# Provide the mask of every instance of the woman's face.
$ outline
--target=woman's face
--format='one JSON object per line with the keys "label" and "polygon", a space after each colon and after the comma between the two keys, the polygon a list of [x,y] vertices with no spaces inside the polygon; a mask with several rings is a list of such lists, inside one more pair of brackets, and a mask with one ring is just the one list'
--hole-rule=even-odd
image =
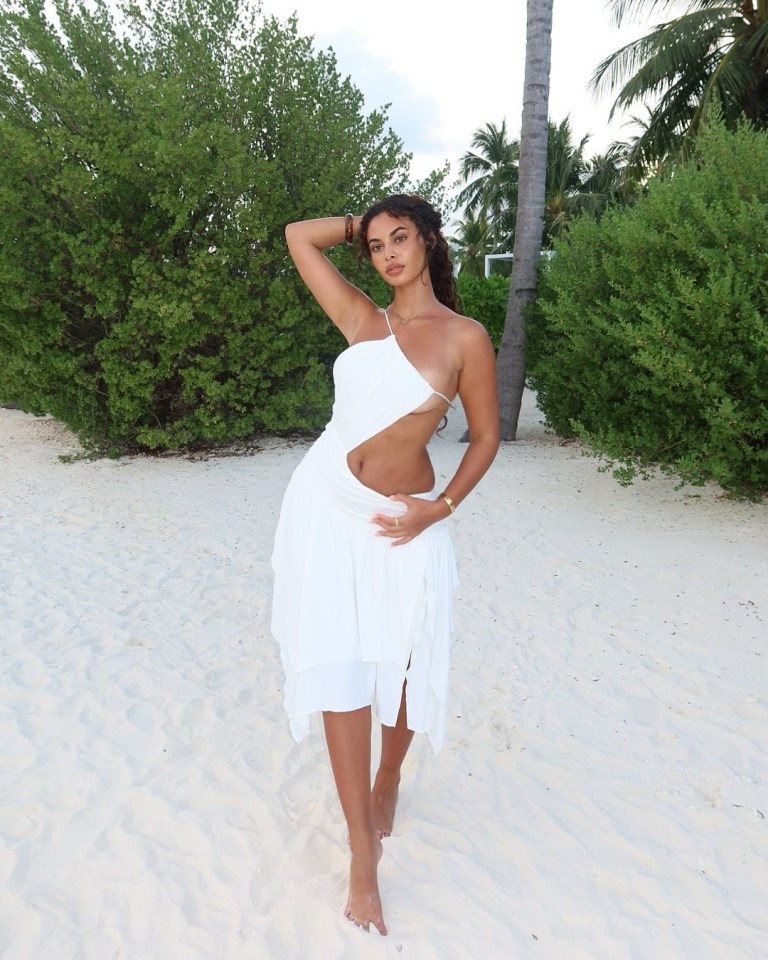
{"label": "woman's face", "polygon": [[381,213],[370,220],[367,232],[368,251],[372,264],[379,274],[392,286],[398,286],[421,275],[426,265],[426,246],[414,223],[409,218],[398,218],[386,213]]}

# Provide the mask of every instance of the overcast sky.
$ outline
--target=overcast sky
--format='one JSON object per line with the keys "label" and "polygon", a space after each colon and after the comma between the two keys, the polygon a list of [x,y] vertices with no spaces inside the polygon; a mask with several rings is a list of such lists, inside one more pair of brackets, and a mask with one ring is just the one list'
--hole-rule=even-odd
{"label": "overcast sky", "polygon": [[[348,75],[366,97],[366,110],[390,103],[389,123],[413,155],[412,173],[417,179],[449,160],[455,173],[458,160],[469,147],[474,131],[488,122],[500,123],[505,117],[511,138],[519,136],[524,72],[526,0],[474,0],[450,5],[444,0],[400,0],[388,3],[365,3],[361,0],[263,0],[263,12],[284,19],[296,12],[300,34],[314,36],[317,49],[334,48],[341,74]],[[648,21],[618,30],[613,26],[605,0],[554,0],[551,86],[549,116],[558,123],[570,114],[575,141],[589,132],[588,157],[628,134],[620,119],[609,125],[610,97],[597,101],[588,90],[589,78],[600,61],[625,43],[647,32]]]}

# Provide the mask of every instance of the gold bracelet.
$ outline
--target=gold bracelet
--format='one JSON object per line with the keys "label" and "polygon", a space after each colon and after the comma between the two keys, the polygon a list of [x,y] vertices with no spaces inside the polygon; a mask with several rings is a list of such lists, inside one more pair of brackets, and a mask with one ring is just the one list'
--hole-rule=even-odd
{"label": "gold bracelet", "polygon": [[347,213],[345,216],[345,242],[351,246],[354,242],[354,219],[353,214]]}
{"label": "gold bracelet", "polygon": [[452,498],[448,496],[444,491],[438,497],[438,499],[442,499],[446,503],[449,508],[451,515],[456,511],[456,506]]}

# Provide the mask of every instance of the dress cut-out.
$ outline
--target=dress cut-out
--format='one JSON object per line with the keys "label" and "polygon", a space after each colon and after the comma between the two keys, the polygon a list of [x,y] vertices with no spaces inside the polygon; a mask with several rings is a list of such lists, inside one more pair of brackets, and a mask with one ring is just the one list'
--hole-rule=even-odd
{"label": "dress cut-out", "polygon": [[[287,487],[276,532],[272,561],[275,575],[271,629],[279,644],[285,675],[285,705],[294,739],[301,740],[310,730],[310,717],[318,711],[349,711],[371,704],[382,724],[396,725],[404,679],[407,683],[407,727],[427,734],[435,751],[443,744],[448,691],[453,589],[457,582],[453,549],[445,521],[436,522],[408,544],[392,548],[389,538],[375,536],[379,528],[369,521],[374,514],[403,515],[405,506],[363,485],[348,467],[347,453],[424,404],[436,392],[405,355],[392,333],[386,339],[358,342],[339,355],[334,366],[335,397],[331,421],[297,467]],[[434,500],[437,491],[419,495]]]}

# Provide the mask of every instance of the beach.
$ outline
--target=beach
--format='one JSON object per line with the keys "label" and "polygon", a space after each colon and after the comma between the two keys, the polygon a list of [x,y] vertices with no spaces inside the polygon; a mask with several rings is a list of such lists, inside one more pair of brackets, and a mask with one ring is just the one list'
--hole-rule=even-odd
{"label": "beach", "polygon": [[[5,960],[468,960],[766,960],[768,956],[768,505],[728,500],[715,486],[678,488],[663,475],[622,488],[578,447],[546,433],[532,398],[526,395],[518,441],[504,444],[491,471],[451,520],[459,572],[446,745],[438,755],[418,736],[405,764],[399,809],[378,873],[389,937],[361,931],[343,917],[348,864],[345,833],[320,726],[297,746],[288,734],[278,650],[269,632],[272,540],[284,487],[308,443],[269,438],[240,456],[77,458],[78,444],[56,421],[0,408],[0,956]],[[454,415],[430,448],[439,478],[449,479],[463,451],[461,415]]]}

